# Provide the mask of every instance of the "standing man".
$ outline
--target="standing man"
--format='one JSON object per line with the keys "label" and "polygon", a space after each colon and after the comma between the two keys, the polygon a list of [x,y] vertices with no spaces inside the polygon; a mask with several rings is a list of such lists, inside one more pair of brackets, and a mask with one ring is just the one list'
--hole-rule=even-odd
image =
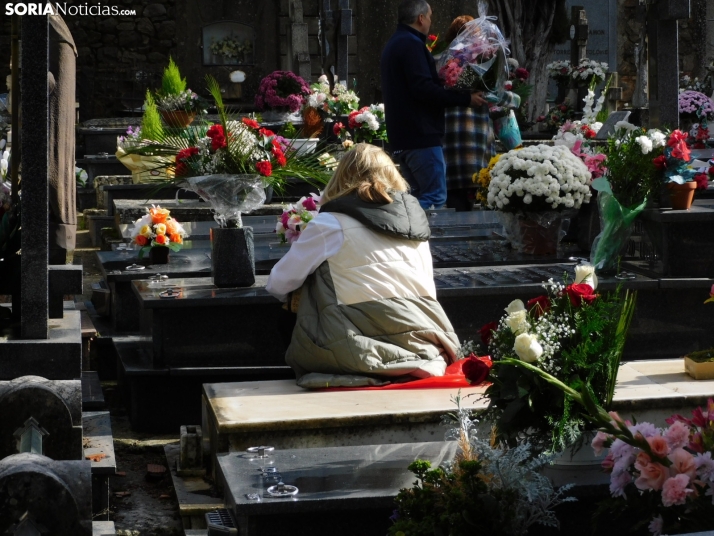
{"label": "standing man", "polygon": [[445,120],[444,107],[449,106],[480,106],[486,102],[480,94],[446,90],[439,80],[434,61],[426,46],[426,40],[431,24],[432,9],[425,0],[403,0],[398,6],[398,27],[384,48],[381,59],[381,76],[388,136],[403,175],[423,208],[441,208],[446,201],[445,163],[441,144],[445,131]]}

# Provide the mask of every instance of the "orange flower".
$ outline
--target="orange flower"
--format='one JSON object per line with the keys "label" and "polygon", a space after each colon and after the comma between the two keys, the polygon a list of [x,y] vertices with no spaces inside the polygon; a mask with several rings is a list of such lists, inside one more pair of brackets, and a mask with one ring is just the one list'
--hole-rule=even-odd
{"label": "orange flower", "polygon": [[161,234],[156,236],[154,240],[157,244],[162,245],[167,245],[169,241],[169,240],[166,236],[166,235]]}
{"label": "orange flower", "polygon": [[180,234],[176,233],[171,233],[169,236],[170,240],[172,243],[181,244],[183,243],[183,239]]}
{"label": "orange flower", "polygon": [[156,224],[159,223],[165,223],[170,213],[169,209],[163,209],[159,207],[155,207],[148,210],[152,218],[152,223]]}
{"label": "orange flower", "polygon": [[142,247],[147,245],[148,241],[147,237],[146,237],[142,235],[137,235],[134,240],[137,245],[142,246]]}
{"label": "orange flower", "polygon": [[172,218],[168,218],[165,223],[166,223],[166,234],[173,235],[171,234],[176,234],[178,231],[178,226],[176,222],[177,221]]}

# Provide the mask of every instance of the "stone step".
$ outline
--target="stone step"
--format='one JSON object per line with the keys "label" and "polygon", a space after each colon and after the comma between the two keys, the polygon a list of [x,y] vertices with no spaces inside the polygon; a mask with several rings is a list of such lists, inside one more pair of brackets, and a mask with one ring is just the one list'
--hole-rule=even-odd
{"label": "stone step", "polygon": [[115,525],[113,521],[92,521],[92,536],[115,536],[116,532]]}
{"label": "stone step", "polygon": [[105,407],[105,401],[101,385],[97,371],[83,371],[81,379],[82,391],[82,407],[83,411],[92,411],[103,410]]}

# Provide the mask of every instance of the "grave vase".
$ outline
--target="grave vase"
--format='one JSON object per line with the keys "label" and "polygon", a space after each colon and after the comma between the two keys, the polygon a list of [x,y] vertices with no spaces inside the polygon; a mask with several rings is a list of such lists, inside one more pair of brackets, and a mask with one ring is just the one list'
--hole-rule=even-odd
{"label": "grave vase", "polygon": [[155,246],[150,248],[149,253],[149,261],[150,265],[165,264],[169,264],[169,258],[170,248],[163,246]]}
{"label": "grave vase", "polygon": [[505,233],[511,244],[512,248],[520,253],[531,255],[551,255],[556,253],[560,241],[564,236],[570,220],[561,213],[552,211],[543,212],[511,213],[499,212],[499,218],[504,227]]}
{"label": "grave vase", "polygon": [[212,271],[214,285],[218,287],[249,287],[255,283],[255,269],[254,254],[253,231],[252,227],[244,227],[240,228],[210,228]]}

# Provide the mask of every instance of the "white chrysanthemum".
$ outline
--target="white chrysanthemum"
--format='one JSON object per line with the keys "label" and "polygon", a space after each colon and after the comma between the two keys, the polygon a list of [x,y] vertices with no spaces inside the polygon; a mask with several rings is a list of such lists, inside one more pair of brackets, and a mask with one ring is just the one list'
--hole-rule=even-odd
{"label": "white chrysanthemum", "polygon": [[652,151],[653,147],[653,141],[647,136],[640,136],[635,139],[636,143],[641,147],[642,154],[646,155]]}

